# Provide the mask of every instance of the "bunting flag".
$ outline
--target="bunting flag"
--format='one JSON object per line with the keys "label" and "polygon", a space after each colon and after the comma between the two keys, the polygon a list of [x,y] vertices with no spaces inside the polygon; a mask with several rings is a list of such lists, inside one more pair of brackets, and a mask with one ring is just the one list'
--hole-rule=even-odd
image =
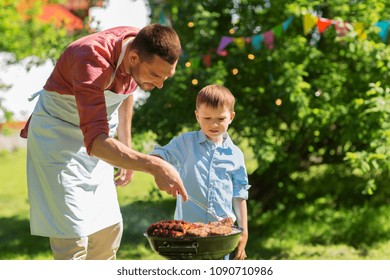
{"label": "bunting flag", "polygon": [[327,30],[330,25],[331,27],[332,21],[329,19],[323,18],[319,18],[317,22],[317,26],[319,33],[323,33]]}
{"label": "bunting flag", "polygon": [[211,54],[206,54],[202,56],[202,59],[204,64],[207,68],[211,67]]}
{"label": "bunting flag", "polygon": [[265,32],[263,35],[265,43],[268,49],[270,49],[270,50],[274,48],[274,34],[272,30]]}
{"label": "bunting flag", "polygon": [[[346,22],[333,20],[325,18],[319,17],[314,16],[307,13],[303,13],[303,31],[306,36],[315,26],[316,26],[319,33],[321,34],[325,32],[333,24],[336,31],[338,37],[343,37],[349,32],[354,31],[356,34],[359,40],[364,40],[368,37],[363,24],[359,22],[351,23]],[[384,43],[388,42],[387,41],[387,37],[390,30],[390,20],[384,20],[376,22],[375,26],[379,27],[380,30],[378,34]],[[316,22],[316,24],[313,23]]]}
{"label": "bunting flag", "polygon": [[167,26],[172,27],[171,21],[170,20],[165,14],[163,10],[161,10],[159,18],[159,22],[162,26],[163,25]]}
{"label": "bunting flag", "polygon": [[221,56],[227,56],[228,52],[225,50],[221,50],[223,51],[217,51],[217,54]]}
{"label": "bunting flag", "polygon": [[379,30],[379,35],[382,41],[386,43],[389,31],[390,24],[390,20],[386,20],[388,21],[378,21],[375,25],[375,26],[379,27],[380,31]]}
{"label": "bunting flag", "polygon": [[351,29],[349,28],[349,24],[348,24],[344,22],[340,22],[338,21],[334,24],[336,32],[339,37],[342,37],[346,35]]}
{"label": "bunting flag", "polygon": [[[253,50],[258,51],[262,49],[263,42],[270,51],[275,48],[275,38],[281,37],[291,24],[295,16],[290,16],[288,19],[267,31],[260,34],[256,34],[250,37],[236,37],[222,36],[220,40],[217,48],[210,51],[209,53],[202,56],[203,63],[207,67],[211,67],[211,55],[210,52],[216,53],[221,56],[227,56],[228,52],[224,49],[233,42],[239,49],[245,49],[245,44],[251,44]],[[321,35],[333,25],[338,37],[343,37],[349,32],[354,31],[359,40],[363,40],[368,37],[363,24],[359,22],[353,23],[344,22],[339,20],[334,20],[315,16],[309,13],[303,13],[303,32],[305,35],[309,34],[312,29],[316,27],[317,28],[316,33]],[[375,25],[380,29],[378,33],[382,41],[386,43],[388,38],[388,34],[390,31],[390,20],[378,21]],[[167,22],[167,18],[162,14],[161,21]],[[195,60],[192,66],[197,66],[199,63]]]}
{"label": "bunting flag", "polygon": [[275,37],[281,37],[283,32],[283,29],[282,24],[277,25],[276,27],[272,28],[272,32],[273,32]]}
{"label": "bunting flag", "polygon": [[[329,26],[333,24],[335,28],[338,37],[342,37],[346,35],[349,31],[355,31],[356,34],[359,40],[363,40],[367,39],[367,34],[364,27],[363,23],[359,22],[352,23],[348,23],[340,21],[337,21],[325,18],[318,18],[317,23],[317,29],[320,34],[325,32],[329,27]],[[380,30],[378,34],[382,40],[382,41],[386,43],[390,25],[390,20],[385,21],[379,21],[375,24]],[[307,15],[308,14],[304,14],[304,19],[306,16],[306,27],[305,24],[305,18],[304,21],[304,32],[310,32],[309,27],[310,21]],[[314,26],[310,27],[313,28]]]}
{"label": "bunting flag", "polygon": [[251,44],[253,49],[256,50],[260,50],[262,46],[262,43],[264,39],[263,34],[257,34],[252,37]]}
{"label": "bunting flag", "polygon": [[219,43],[217,50],[218,53],[222,52],[226,47],[227,46],[231,43],[233,42],[233,38],[232,37],[222,36],[222,37]]}
{"label": "bunting flag", "polygon": [[197,58],[193,59],[192,65],[195,69],[199,67],[200,59],[198,56]]}
{"label": "bunting flag", "polygon": [[237,38],[233,38],[233,41],[240,49],[244,49],[245,47],[245,38],[243,37],[239,37]]}
{"label": "bunting flag", "polygon": [[364,29],[364,25],[362,23],[358,22],[357,23],[353,23],[353,27],[360,41],[361,40],[365,40],[367,38],[367,34]]}
{"label": "bunting flag", "polygon": [[294,16],[290,16],[287,20],[282,23],[283,32],[284,31],[286,31],[290,25],[292,21],[294,18]]}
{"label": "bunting flag", "polygon": [[312,14],[304,13],[303,18],[303,23],[304,35],[307,35],[317,23],[318,22],[318,18]]}
{"label": "bunting flag", "polygon": [[274,48],[274,43],[275,37],[281,37],[283,33],[287,30],[295,16],[291,16],[282,23],[274,27],[268,31],[261,34],[257,34],[250,37],[237,37],[235,38],[226,36],[222,36],[219,43],[217,50],[217,54],[222,56],[226,56],[227,52],[225,49],[228,45],[234,42],[240,49],[244,49],[245,44],[250,44],[254,50],[261,50],[263,41],[269,50]]}

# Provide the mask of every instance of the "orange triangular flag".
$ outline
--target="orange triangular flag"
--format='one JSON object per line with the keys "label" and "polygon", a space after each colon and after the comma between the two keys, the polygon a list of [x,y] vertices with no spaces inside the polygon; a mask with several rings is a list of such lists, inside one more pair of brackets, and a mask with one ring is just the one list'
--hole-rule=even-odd
{"label": "orange triangular flag", "polygon": [[324,18],[319,18],[317,24],[318,31],[321,33],[325,32],[328,27],[332,24],[332,21],[330,19]]}

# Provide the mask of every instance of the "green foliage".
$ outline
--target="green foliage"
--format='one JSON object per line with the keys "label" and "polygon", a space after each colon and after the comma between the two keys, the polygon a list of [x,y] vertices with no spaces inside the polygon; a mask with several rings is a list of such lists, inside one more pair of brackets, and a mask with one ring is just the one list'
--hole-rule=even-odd
{"label": "green foliage", "polygon": [[[338,172],[332,166],[326,167],[313,167],[308,171],[294,174],[293,179],[302,186],[302,191],[291,198],[289,203],[280,202],[275,209],[265,212],[257,201],[249,200],[248,210],[249,218],[249,239],[247,249],[248,258],[253,260],[270,259],[329,259],[333,260],[354,259],[379,259],[388,260],[390,256],[390,222],[388,214],[390,210],[388,199],[390,192],[387,188],[379,188],[374,195],[354,201],[354,186],[356,182]],[[19,260],[27,259],[34,260],[44,259],[48,260],[52,259],[48,239],[30,235],[29,222],[29,208],[26,183],[26,150],[19,150],[15,152],[0,153],[0,179],[2,183],[0,192],[0,259]],[[117,190],[124,222],[124,233],[118,258],[122,260],[144,260],[148,259],[159,260],[163,258],[152,251],[143,233],[150,224],[160,220],[172,218],[176,201],[165,193],[158,197],[149,195],[155,188],[153,177],[147,174],[136,172],[133,181],[127,186]],[[333,186],[330,190],[323,187],[331,178],[329,185]],[[307,198],[313,203],[307,203]]]}
{"label": "green foliage", "polygon": [[[0,52],[5,63],[10,64],[14,64],[19,62],[24,59],[27,59],[27,71],[34,65],[40,65],[50,59],[54,64],[63,50],[71,41],[88,33],[87,28],[77,31],[71,31],[66,30],[65,26],[59,27],[51,23],[41,21],[38,16],[42,11],[42,1],[32,1],[32,6],[24,10],[19,9],[19,1],[9,0],[0,0],[0,32],[2,40],[0,42]],[[2,81],[0,77],[0,90],[7,90],[10,85],[2,84],[7,81]],[[2,107],[2,101],[0,98],[0,109],[3,113],[8,114],[7,108]],[[53,2],[60,2],[58,1],[50,1]]]}
{"label": "green foliage", "polygon": [[14,63],[28,57],[32,59],[31,64],[38,64],[42,63],[48,59],[55,61],[66,46],[74,39],[88,32],[84,30],[72,32],[67,31],[65,27],[58,27],[53,24],[42,22],[38,17],[42,10],[42,1],[35,1],[30,9],[22,11],[18,10],[19,5],[19,1],[0,0],[0,8],[1,12],[0,23],[0,34],[2,34],[2,39],[0,43],[0,52],[12,53],[13,56],[8,63]]}
{"label": "green foliage", "polygon": [[249,228],[250,236],[256,236],[255,240],[251,240],[251,245],[248,253],[256,258],[272,259],[387,259],[390,253],[388,250],[390,233],[389,216],[386,214],[389,210],[388,202],[389,192],[388,188],[380,188],[371,196],[356,196],[360,193],[355,186],[359,179],[352,176],[346,176],[343,165],[336,166],[332,165],[313,166],[308,171],[293,173],[292,179],[301,190],[290,197],[282,197],[274,209],[264,212],[261,205],[257,201],[249,200],[248,210],[249,214]]}
{"label": "green foliage", "polygon": [[[310,1],[306,0],[292,1],[231,1],[227,0],[207,1],[188,1],[167,0],[150,2],[153,20],[157,22],[161,11],[171,18],[172,25],[181,37],[184,53],[174,77],[166,81],[164,88],[158,94],[152,93],[146,106],[138,107],[134,120],[134,131],[153,130],[157,135],[157,142],[164,145],[183,128],[196,129],[197,125],[193,114],[196,95],[200,88],[211,83],[221,83],[228,87],[237,98],[236,117],[231,126],[231,132],[239,145],[245,142],[254,153],[258,168],[251,175],[251,198],[275,206],[277,201],[303,191],[290,177],[294,172],[307,170],[312,166],[325,164],[344,165],[345,176],[354,176],[360,180],[355,186],[359,194],[373,194],[382,178],[388,176],[390,151],[389,132],[389,123],[390,46],[382,42],[374,25],[377,21],[390,19],[390,11],[385,0],[355,1],[348,0],[328,1]],[[220,56],[215,51],[222,36],[248,37],[265,32],[284,22],[289,16],[295,16],[288,29],[279,37],[275,38],[274,49],[269,50],[264,44],[260,50],[254,50],[249,43],[241,49],[234,43],[227,46],[228,56]],[[344,37],[338,37],[333,26],[320,36],[313,31],[307,35],[303,34],[302,11],[327,18],[354,23],[358,22],[364,25],[367,38],[361,40],[355,30]],[[212,55],[210,68],[200,60],[207,54]],[[192,63],[191,68],[184,65],[188,61]],[[247,54],[253,54],[255,58],[250,60]],[[237,69],[239,73],[233,74],[232,69]],[[234,36],[230,34],[229,30],[235,30]],[[197,78],[197,85],[191,82]]]}

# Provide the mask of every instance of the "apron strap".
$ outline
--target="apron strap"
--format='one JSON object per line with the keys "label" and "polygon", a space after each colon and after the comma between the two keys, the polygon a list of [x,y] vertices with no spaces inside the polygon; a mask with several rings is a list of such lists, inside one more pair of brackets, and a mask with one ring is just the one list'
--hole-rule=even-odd
{"label": "apron strap", "polygon": [[27,139],[28,134],[28,130],[29,124],[32,116],[31,114],[27,121],[24,127],[20,132],[20,137],[26,139]]}
{"label": "apron strap", "polygon": [[119,67],[119,66],[123,60],[126,50],[127,47],[132,40],[134,38],[127,38],[124,43],[122,47],[122,50],[120,55],[115,69],[110,79],[109,86],[108,84],[107,89],[112,83],[115,77],[116,72]]}
{"label": "apron strap", "polygon": [[[133,38],[131,37],[126,39],[125,38],[122,48],[121,53],[118,60],[115,71],[114,71],[112,75],[108,87],[107,85],[107,89],[112,83],[115,77],[116,72],[119,67],[119,66],[123,60],[126,50],[127,47],[132,40]],[[28,134],[28,129],[32,114],[31,114],[24,127],[20,132],[20,137],[23,138],[27,138]],[[28,100],[31,101],[37,97],[41,92],[40,90],[29,97]]]}

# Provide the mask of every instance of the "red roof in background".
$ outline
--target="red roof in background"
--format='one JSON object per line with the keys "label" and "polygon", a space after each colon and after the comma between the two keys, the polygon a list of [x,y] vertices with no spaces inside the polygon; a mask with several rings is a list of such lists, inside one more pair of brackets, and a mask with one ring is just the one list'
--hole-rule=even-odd
{"label": "red roof in background", "polygon": [[[51,4],[49,0],[39,0],[42,4],[42,13],[37,17],[45,22],[52,22],[58,27],[64,25],[69,31],[78,30],[82,29],[83,25],[83,18],[88,16],[90,7],[103,7],[105,0],[68,0],[63,3],[65,4]],[[18,7],[18,11],[26,18],[30,17],[23,12],[32,7],[37,0],[19,0]]]}
{"label": "red roof in background", "polygon": [[96,7],[103,7],[104,0],[94,0],[96,1],[88,0],[67,0],[67,3],[66,1],[65,5],[69,10],[87,10],[91,7],[93,6]]}
{"label": "red roof in background", "polygon": [[41,15],[39,15],[39,19],[45,22],[52,22],[59,27],[64,25],[69,30],[78,30],[82,29],[83,25],[83,21],[78,17],[68,10],[65,6],[58,4],[47,4],[43,6]]}

